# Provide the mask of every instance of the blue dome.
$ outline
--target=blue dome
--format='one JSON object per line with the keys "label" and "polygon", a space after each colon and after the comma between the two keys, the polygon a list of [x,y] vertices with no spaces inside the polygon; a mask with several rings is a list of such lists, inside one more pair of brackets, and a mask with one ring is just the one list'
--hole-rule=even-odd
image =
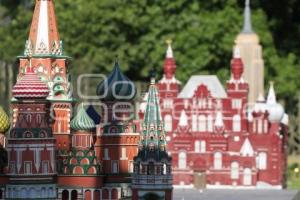
{"label": "blue dome", "polygon": [[113,70],[110,75],[106,76],[108,77],[98,85],[96,93],[102,101],[126,101],[131,100],[135,97],[136,93],[136,88],[133,82],[121,72],[119,65],[119,64],[116,60]]}

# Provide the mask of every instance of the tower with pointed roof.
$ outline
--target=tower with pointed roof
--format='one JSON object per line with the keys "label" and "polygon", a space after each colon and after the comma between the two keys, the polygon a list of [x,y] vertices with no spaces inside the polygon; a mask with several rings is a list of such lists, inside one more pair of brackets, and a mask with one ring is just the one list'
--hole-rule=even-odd
{"label": "tower with pointed roof", "polygon": [[35,199],[39,198],[46,199],[55,199],[56,197],[56,150],[55,141],[49,121],[50,105],[47,99],[49,92],[47,83],[43,82],[37,74],[32,69],[32,65],[28,66],[24,75],[18,79],[12,91],[13,97],[15,99],[12,103],[13,107],[17,108],[18,112],[14,114],[14,125],[10,131],[8,139],[7,149],[9,156],[8,165],[9,163],[9,169],[7,174],[9,177],[9,182],[6,186],[7,195],[5,199]]}
{"label": "tower with pointed roof", "polygon": [[[72,90],[70,82],[69,66],[70,58],[64,54],[63,43],[60,38],[56,20],[54,5],[54,0],[35,0],[35,6],[28,38],[25,45],[25,49],[23,55],[18,56],[19,60],[19,70],[18,79],[20,79],[24,76],[27,67],[31,64],[32,66],[32,70],[46,83],[49,88],[49,92],[47,99],[51,101],[51,106],[52,130],[57,142],[57,146],[60,151],[64,151],[69,149],[70,125],[69,126],[70,121],[72,102]],[[18,112],[18,108],[13,107],[14,112]]]}
{"label": "tower with pointed roof", "polygon": [[237,46],[240,50],[241,58],[244,64],[244,71],[243,78],[249,85],[249,89],[248,98],[250,103],[254,103],[260,94],[264,94],[264,62],[262,56],[262,47],[259,43],[259,38],[252,28],[251,17],[250,0],[245,0],[244,19],[244,23],[243,28],[241,32],[237,37],[235,41],[235,45],[234,50]]}
{"label": "tower with pointed roof", "polygon": [[134,119],[134,100],[136,93],[136,88],[133,82],[127,77],[124,74],[121,70],[118,60],[116,58],[112,71],[98,86],[96,92],[100,100],[101,106],[101,121],[97,128],[97,140],[95,146],[96,152],[99,152],[102,164],[103,174],[105,174],[106,186],[114,186],[118,188],[118,192],[117,194],[118,198],[130,196],[131,174],[133,171],[133,158],[137,152],[137,146],[139,138],[139,133],[136,131],[138,123]]}
{"label": "tower with pointed roof", "polygon": [[166,148],[166,134],[164,128],[163,120],[161,116],[157,86],[155,84],[155,79],[152,77],[148,93],[147,103],[143,121],[141,125],[141,136],[139,144],[139,150],[137,155],[134,159],[134,171],[132,183],[133,196],[132,197],[133,200],[144,199],[159,199],[172,200],[172,185],[171,162],[171,158],[168,154]]}

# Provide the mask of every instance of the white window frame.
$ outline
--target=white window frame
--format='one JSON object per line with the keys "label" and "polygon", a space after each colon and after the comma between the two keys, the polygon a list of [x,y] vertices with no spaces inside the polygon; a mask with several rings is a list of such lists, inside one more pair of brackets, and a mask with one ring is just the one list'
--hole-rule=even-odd
{"label": "white window frame", "polygon": [[194,143],[194,147],[195,153],[200,153],[201,143],[201,141],[200,140],[196,140]]}
{"label": "white window frame", "polygon": [[109,153],[109,148],[104,148],[104,156],[103,160],[110,160]]}
{"label": "white window frame", "polygon": [[206,116],[204,115],[199,115],[198,118],[198,131],[201,132],[206,132],[207,131],[206,124]]}
{"label": "white window frame", "polygon": [[200,143],[200,153],[205,153],[206,151],[206,141],[205,140],[201,140]]}
{"label": "white window frame", "polygon": [[231,179],[238,179],[239,177],[239,163],[236,161],[235,161],[231,163]]}
{"label": "white window frame", "polygon": [[267,168],[267,153],[265,152],[259,152],[257,158],[257,168],[261,170],[266,170]]}
{"label": "white window frame", "polygon": [[178,154],[178,168],[181,169],[186,169],[187,165],[187,156],[185,151],[180,151]]}
{"label": "white window frame", "polygon": [[[32,173],[32,162],[30,161],[24,161],[24,174],[27,175],[31,175]],[[29,170],[28,168],[29,166]]]}
{"label": "white window frame", "polygon": [[126,149],[127,151],[126,147],[121,147],[121,156],[120,160],[127,160],[128,159],[127,157],[127,153]]}
{"label": "white window frame", "polygon": [[171,132],[173,128],[172,123],[173,123],[172,116],[170,114],[166,114],[164,117],[164,121],[165,129],[166,132]]}
{"label": "white window frame", "polygon": [[233,132],[240,132],[241,130],[241,119],[240,115],[236,114],[238,115],[234,115],[233,118],[233,128],[232,126]]}
{"label": "white window frame", "polygon": [[218,169],[216,170],[222,169],[222,153],[220,152],[215,152],[214,155],[214,169]]}
{"label": "white window frame", "polygon": [[[114,175],[115,174],[119,173],[119,161],[117,160],[112,160],[111,163],[111,171]],[[117,167],[115,171],[115,165]]]}
{"label": "white window frame", "polygon": [[197,132],[198,128],[198,121],[197,116],[198,115],[194,114],[192,116],[192,132]]}
{"label": "white window frame", "polygon": [[[49,172],[49,161],[42,161],[42,173],[44,174],[48,174]],[[45,170],[45,168],[43,167],[47,166],[47,170]],[[47,164],[47,165],[46,166],[46,164]]]}

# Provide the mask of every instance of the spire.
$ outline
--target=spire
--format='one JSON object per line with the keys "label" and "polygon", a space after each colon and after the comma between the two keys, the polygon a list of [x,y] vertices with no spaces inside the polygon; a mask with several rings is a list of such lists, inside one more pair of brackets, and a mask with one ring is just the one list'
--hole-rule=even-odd
{"label": "spire", "polygon": [[166,42],[168,46],[166,54],[166,58],[173,58],[172,42],[172,41],[173,40],[169,39],[167,40],[166,41]]}
{"label": "spire", "polygon": [[250,0],[245,0],[244,18],[244,24],[243,28],[242,33],[253,33],[252,25],[251,20],[251,13],[250,4]]}
{"label": "spire", "polygon": [[274,88],[274,82],[270,81],[270,86],[267,98],[267,104],[274,104],[278,103],[276,101],[276,96]]}
{"label": "spire", "polygon": [[36,0],[36,2],[33,17],[28,40],[27,40],[24,53],[26,56],[30,54],[37,55],[62,55],[62,45],[59,37],[59,33],[57,27],[56,19],[53,0]]}

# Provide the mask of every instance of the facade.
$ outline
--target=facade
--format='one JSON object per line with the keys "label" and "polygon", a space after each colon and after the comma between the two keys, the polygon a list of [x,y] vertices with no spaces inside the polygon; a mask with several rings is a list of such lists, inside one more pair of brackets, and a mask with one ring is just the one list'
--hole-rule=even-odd
{"label": "facade", "polygon": [[[69,67],[70,58],[64,54],[63,47],[57,27],[53,0],[36,0],[36,4],[29,35],[23,55],[19,56],[19,69],[17,81],[12,91],[12,123],[1,108],[0,111],[0,199],[60,199],[64,200],[83,199],[87,200],[110,199],[172,199],[172,184],[184,186],[207,187],[270,187],[281,188],[285,181],[287,132],[288,118],[281,105],[277,103],[273,84],[271,83],[267,100],[260,94],[254,106],[247,108],[249,89],[249,84],[243,78],[244,66],[242,60],[246,50],[237,44],[231,64],[231,79],[227,82],[225,90],[216,76],[193,76],[181,90],[181,83],[176,78],[176,64],[169,40],[163,78],[157,83],[152,79],[147,95],[139,113],[142,120],[136,120],[133,106],[136,93],[135,85],[121,72],[118,59],[115,63],[112,72],[98,85],[96,93],[99,98],[100,113],[91,105],[84,102],[76,105],[72,95],[72,87],[70,82]],[[249,6],[244,13],[249,16]]]}
{"label": "facade", "polygon": [[166,137],[163,122],[161,115],[157,88],[155,84],[155,79],[152,78],[149,90],[143,122],[141,126],[141,138],[139,144],[139,148],[138,155],[134,159],[134,171],[132,183],[132,189],[133,193],[132,198],[134,200],[142,199],[149,200],[157,199],[172,200],[172,180],[171,169],[172,159],[168,154],[166,148]]}
{"label": "facade", "polygon": [[[231,63],[231,78],[227,81],[225,90],[216,76],[208,75],[193,75],[180,91],[181,84],[175,77],[176,65],[171,46],[169,42],[164,65],[164,75],[157,85],[159,89],[160,103],[162,110],[162,116],[167,134],[168,149],[172,156],[172,166],[174,179],[173,183],[182,187],[215,188],[227,188],[240,187],[251,188],[255,187],[272,188],[281,188],[285,186],[286,174],[286,161],[288,118],[281,105],[277,103],[273,83],[271,83],[266,101],[261,94],[254,105],[248,105],[248,99],[249,85],[243,78],[244,67],[239,48],[236,47]],[[145,103],[142,103],[140,114],[142,118],[145,111]]]}
{"label": "facade", "polygon": [[[20,61],[19,71],[17,81],[13,89],[12,108],[13,112],[11,129],[6,139],[5,134],[10,126],[9,119],[1,108],[0,113],[0,199],[60,199],[64,200],[83,199],[87,200],[131,198],[131,184],[133,168],[133,158],[137,154],[139,137],[138,129],[139,123],[133,119],[134,111],[131,106],[137,90],[134,85],[121,71],[117,60],[111,74],[98,85],[97,92],[101,105],[101,113],[97,113],[93,107],[85,103],[76,105],[73,98],[68,65],[70,58],[64,55],[62,42],[59,37],[57,27],[53,0],[36,0],[29,38],[26,43],[24,54],[18,57]],[[122,83],[114,88],[115,83]],[[74,114],[70,110],[74,110]]]}

